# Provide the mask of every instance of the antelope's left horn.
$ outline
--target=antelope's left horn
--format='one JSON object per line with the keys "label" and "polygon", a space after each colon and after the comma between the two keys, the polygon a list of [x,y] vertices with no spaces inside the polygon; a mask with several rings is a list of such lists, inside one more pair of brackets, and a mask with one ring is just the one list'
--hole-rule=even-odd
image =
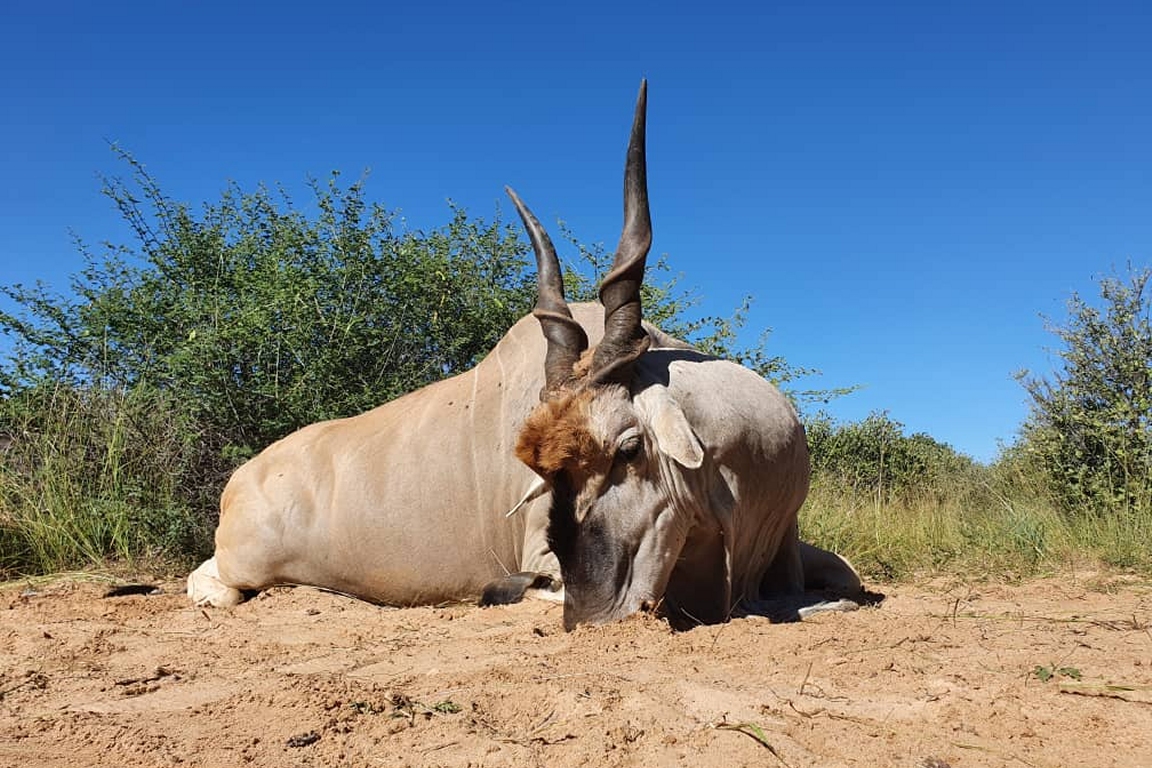
{"label": "antelope's left horn", "polygon": [[536,256],[538,298],[533,314],[540,323],[547,342],[545,362],[545,390],[540,393],[542,399],[551,393],[569,386],[575,379],[574,366],[588,345],[587,334],[573,318],[565,298],[560,264],[552,241],[538,220],[510,187],[505,187],[506,192],[512,200],[524,225]]}

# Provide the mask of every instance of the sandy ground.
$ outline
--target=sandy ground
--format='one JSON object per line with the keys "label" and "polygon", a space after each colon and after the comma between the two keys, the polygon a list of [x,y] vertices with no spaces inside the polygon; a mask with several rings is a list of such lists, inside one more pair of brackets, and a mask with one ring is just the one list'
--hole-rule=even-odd
{"label": "sandy ground", "polygon": [[165,582],[157,594],[104,598],[107,584],[84,579],[0,587],[0,766],[510,766],[902,766],[929,768],[980,766],[1152,766],[1152,585],[1100,578],[1038,581],[1012,586],[936,584],[880,587],[889,596],[881,606],[782,626],[751,618],[676,634],[651,616],[565,634],[559,606],[541,602],[487,609],[461,605],[437,608],[387,609],[307,588],[272,590],[231,611],[192,608],[177,582]]}

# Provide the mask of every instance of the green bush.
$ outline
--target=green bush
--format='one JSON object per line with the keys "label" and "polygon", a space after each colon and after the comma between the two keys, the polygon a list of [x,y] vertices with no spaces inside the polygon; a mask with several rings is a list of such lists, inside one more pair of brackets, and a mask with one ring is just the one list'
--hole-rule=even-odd
{"label": "green bush", "polygon": [[1050,330],[1060,338],[1059,369],[1049,377],[1032,377],[1025,371],[1017,375],[1030,397],[1032,408],[1012,460],[1025,463],[1047,479],[1049,490],[1066,514],[1132,514],[1140,516],[1152,513],[1152,300],[1147,287],[1152,269],[1130,269],[1124,279],[1114,276],[1100,280],[1101,307],[1093,306],[1075,293],[1067,302],[1068,316],[1065,325],[1050,324]]}
{"label": "green bush", "polygon": [[904,425],[893,419],[885,412],[873,413],[859,422],[838,422],[820,411],[804,419],[811,457],[814,483],[834,487],[857,496],[885,501],[916,496],[941,500],[955,498],[970,492],[984,469],[975,461],[924,433],[905,434]]}

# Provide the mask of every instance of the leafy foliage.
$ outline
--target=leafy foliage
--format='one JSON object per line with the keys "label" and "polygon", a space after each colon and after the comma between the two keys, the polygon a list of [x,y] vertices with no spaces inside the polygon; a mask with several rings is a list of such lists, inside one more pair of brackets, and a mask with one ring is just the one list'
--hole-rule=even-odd
{"label": "leafy foliage", "polygon": [[1066,677],[1079,681],[1082,677],[1082,673],[1078,668],[1069,666],[1059,667],[1052,665],[1035,665],[1030,674],[1042,682],[1048,682],[1055,677]]}
{"label": "leafy foliage", "polygon": [[1047,478],[1051,491],[1067,513],[1152,511],[1152,296],[1147,289],[1152,270],[1129,268],[1126,277],[1110,276],[1100,280],[1101,307],[1094,306],[1076,293],[1067,302],[1068,317],[1065,325],[1050,324],[1050,329],[1060,340],[1060,368],[1049,377],[1033,377],[1026,370],[1017,376],[1031,398],[1032,408],[1013,458],[1033,465]]}
{"label": "leafy foliage", "polygon": [[821,412],[806,419],[805,424],[816,482],[832,483],[858,494],[886,499],[915,492],[950,496],[955,490],[953,483],[977,471],[978,465],[970,458],[924,433],[905,434],[903,425],[884,412],[873,413],[860,422],[838,422]]}

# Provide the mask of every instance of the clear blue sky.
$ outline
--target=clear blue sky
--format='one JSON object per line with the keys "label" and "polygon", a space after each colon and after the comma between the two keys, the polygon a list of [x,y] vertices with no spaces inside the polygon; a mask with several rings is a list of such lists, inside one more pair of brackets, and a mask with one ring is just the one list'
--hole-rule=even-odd
{"label": "clear blue sky", "polygon": [[1051,370],[1041,312],[1059,318],[1071,290],[1094,295],[1096,278],[1117,266],[1152,263],[1152,11],[1147,3],[708,3],[196,3],[48,2],[8,1],[0,25],[0,283],[44,281],[61,289],[82,264],[68,231],[90,242],[127,239],[116,214],[99,192],[98,175],[122,172],[106,142],[115,141],[142,160],[171,197],[195,203],[216,199],[226,183],[281,182],[294,190],[336,168],[353,178],[370,168],[369,197],[401,212],[413,228],[429,228],[448,221],[448,197],[478,216],[509,215],[502,185],[513,185],[546,223],[564,218],[583,241],[614,243],[620,227],[620,172],[638,80],[650,78],[649,169],[655,245],[705,298],[704,311],[727,313],[747,292],[755,296],[747,340],[771,326],[770,350],[825,372],[813,386],[865,385],[829,408],[837,417],[857,419],[876,409],[984,460],[1012,438],[1027,409],[1023,392],[1010,374],[1020,368]]}

